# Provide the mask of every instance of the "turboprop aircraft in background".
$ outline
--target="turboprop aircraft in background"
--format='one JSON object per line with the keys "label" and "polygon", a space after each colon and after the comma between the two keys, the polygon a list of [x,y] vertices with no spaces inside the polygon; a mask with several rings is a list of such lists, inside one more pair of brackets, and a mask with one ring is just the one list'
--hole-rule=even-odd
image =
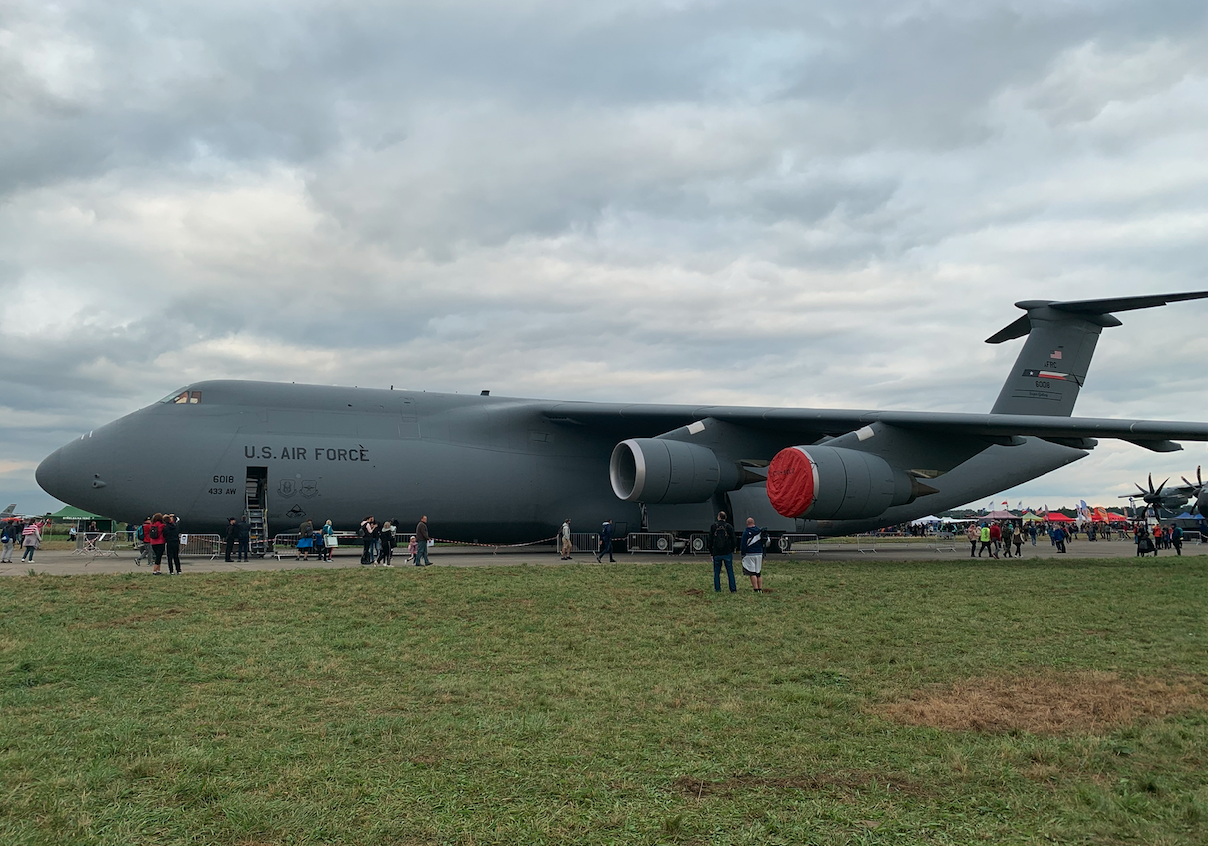
{"label": "turboprop aircraft in background", "polygon": [[987,340],[995,344],[1026,336],[1021,352],[989,414],[570,402],[244,381],[204,381],[177,390],[163,400],[88,433],[48,456],[37,469],[38,483],[50,494],[77,507],[131,521],[157,511],[174,511],[188,531],[218,530],[228,518],[247,512],[262,535],[293,530],[305,517],[351,529],[368,514],[409,524],[424,513],[438,538],[496,543],[523,542],[552,536],[567,516],[578,531],[592,531],[607,517],[616,520],[618,535],[643,529],[679,533],[695,546],[719,509],[777,531],[843,535],[895,524],[983,499],[1085,457],[1101,438],[1121,439],[1160,453],[1180,449],[1177,440],[1208,441],[1208,424],[1071,417],[1102,328],[1122,325],[1113,313],[1208,297],[1208,291],[1066,302],[1038,300],[1016,303],[1026,314]]}
{"label": "turboprop aircraft in background", "polygon": [[1161,517],[1161,510],[1177,513],[1182,510],[1190,500],[1195,499],[1195,510],[1203,516],[1208,517],[1208,490],[1203,482],[1201,467],[1196,467],[1196,483],[1191,483],[1186,477],[1182,477],[1184,485],[1168,486],[1169,479],[1154,487],[1152,473],[1148,478],[1148,490],[1137,483],[1138,494],[1127,494],[1120,497],[1132,500],[1141,499],[1146,507],[1154,509],[1155,516]]}

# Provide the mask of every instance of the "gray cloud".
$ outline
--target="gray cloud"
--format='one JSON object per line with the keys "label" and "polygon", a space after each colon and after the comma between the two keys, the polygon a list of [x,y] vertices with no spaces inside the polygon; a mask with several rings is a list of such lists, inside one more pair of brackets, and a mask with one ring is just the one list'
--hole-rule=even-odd
{"label": "gray cloud", "polygon": [[[594,399],[981,410],[990,406],[1017,350],[980,344],[1014,317],[1013,300],[1198,289],[1208,277],[1208,167],[1202,159],[1208,124],[1208,10],[1194,2],[880,2],[868,4],[692,3],[465,3],[362,4],[10,4],[0,22],[0,373],[0,494],[39,501],[31,466],[64,440],[196,379],[228,376]],[[1108,416],[1208,418],[1196,362],[1203,360],[1202,306],[1133,315],[1105,335],[1078,412]],[[1116,446],[1023,489],[1051,502],[1105,492],[1146,472],[1192,472],[1192,457],[1155,455]]]}

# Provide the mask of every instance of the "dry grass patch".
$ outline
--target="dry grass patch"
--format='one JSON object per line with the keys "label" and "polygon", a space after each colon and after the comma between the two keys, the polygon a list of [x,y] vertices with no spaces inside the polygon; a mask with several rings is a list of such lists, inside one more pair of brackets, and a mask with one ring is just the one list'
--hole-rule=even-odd
{"label": "dry grass patch", "polygon": [[1042,735],[1059,735],[1109,730],[1142,720],[1198,710],[1208,710],[1208,677],[1184,676],[1168,680],[1141,677],[1124,679],[1112,673],[1083,672],[1079,673],[1044,673],[1026,676],[1008,676],[971,679],[944,688],[917,692],[910,699],[880,707],[878,712],[897,722],[958,731],[993,733],[1026,732]]}

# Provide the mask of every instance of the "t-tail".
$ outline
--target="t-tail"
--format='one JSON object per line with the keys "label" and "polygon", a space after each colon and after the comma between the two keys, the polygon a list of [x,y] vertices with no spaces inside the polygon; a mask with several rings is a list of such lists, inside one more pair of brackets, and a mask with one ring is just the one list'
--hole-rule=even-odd
{"label": "t-tail", "polygon": [[992,409],[992,414],[1071,416],[1080,390],[1084,384],[1102,328],[1123,325],[1112,312],[1149,308],[1187,300],[1208,298],[1208,292],[1185,293],[1062,302],[1039,300],[1023,301],[1016,303],[1026,314],[988,339],[986,343],[997,344],[1027,335],[1024,346]]}

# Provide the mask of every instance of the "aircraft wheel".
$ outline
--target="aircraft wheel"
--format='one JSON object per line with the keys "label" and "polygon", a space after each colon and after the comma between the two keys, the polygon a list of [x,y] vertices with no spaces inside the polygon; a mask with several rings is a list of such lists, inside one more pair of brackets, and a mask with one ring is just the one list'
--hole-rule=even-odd
{"label": "aircraft wheel", "polygon": [[785,553],[790,553],[793,544],[789,538],[782,536],[777,539],[777,546],[780,552]]}
{"label": "aircraft wheel", "polygon": [[698,554],[703,553],[707,547],[707,541],[705,536],[701,535],[693,535],[690,540],[690,548],[693,554]]}
{"label": "aircraft wheel", "polygon": [[656,539],[655,544],[656,549],[661,552],[666,552],[669,548],[670,544],[666,537],[660,537]]}

